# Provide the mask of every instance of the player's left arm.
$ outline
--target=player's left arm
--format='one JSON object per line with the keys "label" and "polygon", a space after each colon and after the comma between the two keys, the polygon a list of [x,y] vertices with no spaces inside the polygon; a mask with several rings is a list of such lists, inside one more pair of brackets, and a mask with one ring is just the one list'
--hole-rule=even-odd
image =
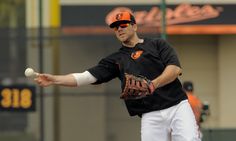
{"label": "player's left arm", "polygon": [[167,42],[164,40],[159,40],[159,42],[157,42],[157,46],[159,50],[160,56],[163,63],[164,64],[166,65],[163,71],[159,76],[152,80],[152,84],[153,83],[155,88],[161,87],[172,82],[173,81],[180,75],[182,74],[182,71],[180,63],[178,58],[177,53],[173,47]]}
{"label": "player's left arm", "polygon": [[172,82],[173,81],[182,73],[182,69],[178,66],[174,65],[169,65],[164,69],[163,73],[154,79],[153,78],[152,82],[155,88],[161,87]]}

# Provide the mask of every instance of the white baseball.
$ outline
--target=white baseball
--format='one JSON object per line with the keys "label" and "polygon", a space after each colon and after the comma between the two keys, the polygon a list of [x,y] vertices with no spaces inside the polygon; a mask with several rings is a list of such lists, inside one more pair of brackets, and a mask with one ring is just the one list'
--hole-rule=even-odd
{"label": "white baseball", "polygon": [[38,74],[31,68],[27,68],[25,71],[25,76],[28,77],[36,76]]}

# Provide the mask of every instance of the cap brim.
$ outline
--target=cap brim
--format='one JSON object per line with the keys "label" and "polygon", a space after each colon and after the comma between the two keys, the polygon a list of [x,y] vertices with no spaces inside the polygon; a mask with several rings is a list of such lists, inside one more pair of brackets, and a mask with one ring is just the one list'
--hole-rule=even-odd
{"label": "cap brim", "polygon": [[120,24],[125,23],[132,22],[128,20],[121,20],[123,21],[118,21],[114,22],[109,25],[110,28],[113,28]]}

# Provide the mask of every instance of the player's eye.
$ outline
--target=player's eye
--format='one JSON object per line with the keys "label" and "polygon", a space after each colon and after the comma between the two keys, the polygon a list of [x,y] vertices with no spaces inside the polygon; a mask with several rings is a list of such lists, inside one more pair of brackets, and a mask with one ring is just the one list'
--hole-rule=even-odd
{"label": "player's eye", "polygon": [[124,24],[120,24],[114,27],[114,30],[117,31],[119,27],[121,28],[125,28],[129,26],[130,24],[131,23],[126,23]]}

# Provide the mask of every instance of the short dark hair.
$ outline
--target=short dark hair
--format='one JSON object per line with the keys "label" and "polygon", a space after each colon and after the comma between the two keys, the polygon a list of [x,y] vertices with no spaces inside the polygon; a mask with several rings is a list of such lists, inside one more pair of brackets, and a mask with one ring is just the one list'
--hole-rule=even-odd
{"label": "short dark hair", "polygon": [[187,81],[183,82],[183,89],[186,91],[192,92],[194,90],[193,83],[190,81]]}

